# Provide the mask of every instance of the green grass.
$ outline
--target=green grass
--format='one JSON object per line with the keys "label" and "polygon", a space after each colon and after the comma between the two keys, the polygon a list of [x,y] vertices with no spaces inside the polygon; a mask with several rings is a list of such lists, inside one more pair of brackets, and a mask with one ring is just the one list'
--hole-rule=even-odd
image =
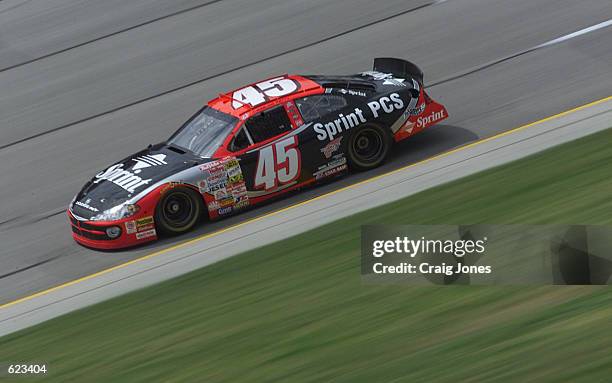
{"label": "green grass", "polygon": [[71,382],[150,382],[154,381],[243,382],[279,381],[294,382],[382,382],[559,381],[584,382],[610,381],[612,374],[612,290],[606,287],[572,286],[513,287],[441,286],[377,286],[361,284],[359,262],[359,225],[367,223],[405,224],[450,223],[569,223],[612,224],[612,129],[419,194],[389,205],[334,222],[293,238],[252,251],[170,281],[87,308],[0,339],[0,361],[45,360],[50,364],[50,374],[44,381]]}

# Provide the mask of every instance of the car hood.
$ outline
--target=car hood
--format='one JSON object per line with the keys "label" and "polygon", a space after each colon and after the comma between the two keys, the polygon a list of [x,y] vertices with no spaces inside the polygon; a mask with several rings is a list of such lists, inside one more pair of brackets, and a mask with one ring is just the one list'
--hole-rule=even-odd
{"label": "car hood", "polygon": [[106,210],[126,202],[151,186],[181,171],[210,160],[201,158],[181,149],[163,144],[158,144],[128,157],[97,173],[78,193],[70,207],[73,213],[82,218],[88,219]]}

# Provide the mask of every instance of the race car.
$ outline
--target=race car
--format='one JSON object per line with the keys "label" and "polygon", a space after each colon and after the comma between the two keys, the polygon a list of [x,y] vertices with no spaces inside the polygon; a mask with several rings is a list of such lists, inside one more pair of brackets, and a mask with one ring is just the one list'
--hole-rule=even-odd
{"label": "race car", "polygon": [[298,188],[338,177],[349,171],[364,171],[378,167],[387,159],[393,143],[406,139],[449,117],[445,107],[428,96],[424,89],[422,71],[409,61],[393,58],[376,58],[372,70],[350,76],[282,75],[240,88],[212,100],[188,120],[166,141],[149,147],[112,165],[96,174],[73,199],[67,210],[74,240],[85,246],[100,249],[116,249],[134,246],[157,239],[159,235],[175,235],[188,232],[203,219],[215,220],[231,215]]}

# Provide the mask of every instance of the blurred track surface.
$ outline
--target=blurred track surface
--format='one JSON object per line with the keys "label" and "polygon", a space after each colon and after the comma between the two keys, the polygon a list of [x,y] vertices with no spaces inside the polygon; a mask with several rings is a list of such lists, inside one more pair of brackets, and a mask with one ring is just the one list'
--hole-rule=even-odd
{"label": "blurred track surface", "polygon": [[[80,0],[0,1],[0,263],[0,304],[144,255],[183,240],[286,206],[462,145],[609,95],[612,87],[612,28],[603,28],[538,50],[529,49],[612,18],[612,7],[608,0],[512,0],[384,1],[347,0],[310,2],[270,0],[175,1],[116,1],[100,2]],[[205,226],[185,236],[124,252],[106,253],[88,250],[73,243],[63,210],[82,184],[93,174],[114,161],[153,142],[164,140],[197,108],[218,93],[277,73],[353,73],[369,69],[375,56],[399,56],[414,61],[424,69],[430,94],[448,107],[451,119],[398,147],[389,163],[377,171],[352,175],[336,183],[320,186],[229,219]],[[482,69],[482,65],[513,57]]]}

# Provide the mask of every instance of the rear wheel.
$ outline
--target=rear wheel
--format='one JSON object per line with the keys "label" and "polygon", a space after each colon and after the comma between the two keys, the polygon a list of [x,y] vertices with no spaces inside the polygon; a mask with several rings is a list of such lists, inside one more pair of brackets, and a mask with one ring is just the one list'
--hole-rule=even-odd
{"label": "rear wheel", "polygon": [[390,151],[392,140],[390,133],[386,130],[377,125],[369,124],[363,126],[357,130],[353,131],[350,136],[348,146],[348,158],[351,168],[362,171],[372,169],[381,165],[386,159]]}
{"label": "rear wheel", "polygon": [[191,189],[185,187],[181,187],[170,190],[163,196],[156,207],[155,218],[157,229],[164,234],[173,235],[181,234],[190,230],[195,226],[201,216],[203,209],[203,203],[202,198],[198,193]]}

